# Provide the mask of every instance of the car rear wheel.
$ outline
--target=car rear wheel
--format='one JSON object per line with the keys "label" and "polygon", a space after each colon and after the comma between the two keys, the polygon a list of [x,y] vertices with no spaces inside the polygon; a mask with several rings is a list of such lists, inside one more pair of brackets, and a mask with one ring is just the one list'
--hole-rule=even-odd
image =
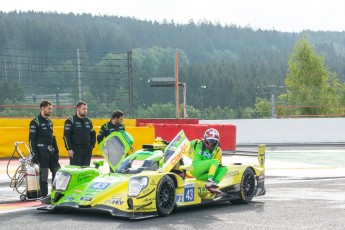
{"label": "car rear wheel", "polygon": [[157,210],[159,216],[166,216],[170,214],[174,208],[175,204],[175,186],[172,180],[169,176],[164,176],[159,182],[157,186],[156,200],[156,204]]}
{"label": "car rear wheel", "polygon": [[252,169],[247,167],[243,174],[240,187],[240,199],[232,201],[232,203],[248,204],[252,199],[254,195],[255,189],[255,175]]}

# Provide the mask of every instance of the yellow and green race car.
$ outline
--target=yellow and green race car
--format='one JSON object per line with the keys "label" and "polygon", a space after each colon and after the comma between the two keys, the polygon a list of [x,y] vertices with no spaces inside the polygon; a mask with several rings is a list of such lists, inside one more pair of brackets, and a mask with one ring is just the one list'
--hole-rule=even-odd
{"label": "yellow and green race car", "polygon": [[264,195],[266,191],[264,186],[265,174],[265,148],[262,144],[258,149],[258,163],[253,165],[246,165],[237,163],[224,166],[228,168],[228,172],[218,185],[222,193],[214,194],[205,188],[205,181],[200,181],[187,175],[194,169],[188,162],[192,161],[188,159],[190,144],[183,130],[168,144],[159,140],[151,145],[144,145],[142,149],[126,157],[126,153],[128,152],[133,141],[127,132],[115,132],[108,136],[100,145],[103,156],[115,173],[102,174],[98,168],[103,162],[94,162],[96,167],[65,166],[59,170],[53,183],[51,195],[51,205],[43,206],[38,209],[51,211],[65,209],[95,210],[108,212],[114,216],[125,217],[136,219],[158,216],[167,216],[176,208],[225,201],[230,201],[236,203],[249,203],[254,196]]}

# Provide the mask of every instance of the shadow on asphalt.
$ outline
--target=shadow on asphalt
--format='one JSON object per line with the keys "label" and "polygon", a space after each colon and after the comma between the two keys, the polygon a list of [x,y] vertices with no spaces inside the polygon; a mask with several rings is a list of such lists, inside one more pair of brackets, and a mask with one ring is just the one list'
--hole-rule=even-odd
{"label": "shadow on asphalt", "polygon": [[86,224],[89,223],[93,223],[101,221],[104,222],[114,222],[114,221],[122,223],[136,223],[140,222],[141,226],[143,224],[145,225],[141,227],[151,227],[157,222],[157,218],[163,220],[178,222],[182,220],[187,222],[193,223],[194,220],[199,222],[206,221],[210,218],[214,220],[217,219],[217,213],[228,213],[226,214],[239,213],[253,211],[258,212],[263,211],[265,202],[255,200],[248,204],[232,204],[229,202],[222,202],[211,204],[186,207],[175,209],[169,216],[165,217],[157,217],[142,219],[135,220],[131,220],[127,218],[120,217],[116,217],[106,212],[79,210],[60,210],[52,212],[46,211],[35,210],[36,219],[39,221],[52,221],[54,222],[60,219],[64,221],[70,220],[81,221]]}

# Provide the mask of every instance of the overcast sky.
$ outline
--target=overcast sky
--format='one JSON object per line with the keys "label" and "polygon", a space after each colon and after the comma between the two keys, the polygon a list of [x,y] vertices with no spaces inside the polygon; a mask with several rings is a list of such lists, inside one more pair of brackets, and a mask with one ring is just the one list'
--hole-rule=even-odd
{"label": "overcast sky", "polygon": [[4,12],[34,10],[32,11],[75,13],[90,13],[94,15],[104,15],[125,16],[134,17],[138,19],[156,21],[162,22],[164,18],[169,21],[173,19],[176,23],[187,23],[191,18],[196,22],[205,19],[214,23],[219,22],[222,24],[231,24],[244,27],[249,26],[255,29],[274,29],[279,31],[298,32],[309,29],[315,31],[345,31],[345,25],[344,0],[235,0],[1,0],[1,5],[0,10]]}

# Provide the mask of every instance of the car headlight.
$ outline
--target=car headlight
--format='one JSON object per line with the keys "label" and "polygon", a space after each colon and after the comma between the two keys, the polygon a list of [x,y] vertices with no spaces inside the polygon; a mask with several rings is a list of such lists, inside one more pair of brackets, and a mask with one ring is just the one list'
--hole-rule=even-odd
{"label": "car headlight", "polygon": [[148,185],[148,178],[146,177],[133,177],[129,182],[128,192],[128,196],[130,197],[134,197],[138,196],[143,189]]}
{"label": "car headlight", "polygon": [[65,191],[67,189],[71,176],[68,172],[60,171],[58,171],[55,176],[55,178],[52,186],[53,190]]}

